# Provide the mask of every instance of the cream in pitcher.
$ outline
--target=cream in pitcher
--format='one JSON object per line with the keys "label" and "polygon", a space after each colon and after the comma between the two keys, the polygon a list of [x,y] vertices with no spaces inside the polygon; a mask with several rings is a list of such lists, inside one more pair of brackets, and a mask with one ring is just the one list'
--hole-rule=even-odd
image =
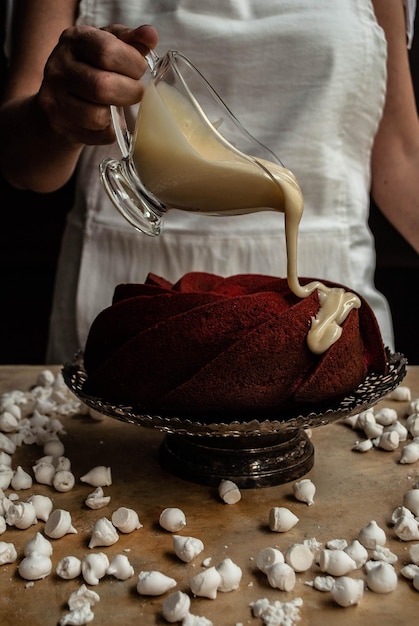
{"label": "cream in pitcher", "polygon": [[[102,180],[115,206],[135,226],[150,235],[159,235],[162,215],[169,209],[177,209],[209,215],[237,215],[270,210],[284,213],[287,256],[287,278],[291,291],[302,299],[318,288],[321,309],[313,320],[307,340],[310,351],[322,353],[341,336],[341,325],[351,309],[360,306],[359,297],[340,288],[329,288],[316,280],[303,287],[298,280],[297,263],[297,248],[298,230],[303,210],[303,195],[294,175],[279,163],[245,153],[237,147],[235,141],[249,143],[269,155],[269,151],[246,133],[201,75],[184,56],[175,51],[171,51],[161,60],[160,69],[152,71],[152,78],[147,86],[140,106],[133,139],[121,145],[121,128],[115,127],[124,158],[120,162],[108,159],[101,165]],[[198,102],[188,79],[193,82],[197,77],[210,93],[215,104],[216,119],[210,121]],[[233,140],[226,138],[225,124],[234,120]],[[113,120],[119,121],[114,111]]]}
{"label": "cream in pitcher", "polygon": [[145,92],[140,108],[134,137],[133,158],[137,171],[141,173],[141,179],[146,188],[169,207],[215,215],[219,214],[236,215],[254,212],[260,210],[272,210],[283,211],[286,200],[282,186],[292,186],[295,194],[294,210],[301,216],[303,203],[299,187],[292,173],[284,168],[273,163],[265,162],[265,170],[253,158],[236,151],[226,143],[218,129],[222,130],[223,119],[215,120],[209,126],[178,90],[164,82],[150,83]]}

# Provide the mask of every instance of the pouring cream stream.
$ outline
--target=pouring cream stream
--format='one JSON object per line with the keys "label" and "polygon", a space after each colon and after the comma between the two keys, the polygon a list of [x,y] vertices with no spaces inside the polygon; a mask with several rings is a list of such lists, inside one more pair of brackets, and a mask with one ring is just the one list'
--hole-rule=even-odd
{"label": "pouring cream stream", "polygon": [[317,280],[303,286],[299,282],[297,268],[297,245],[299,224],[303,213],[303,198],[301,190],[292,172],[278,164],[243,154],[228,143],[217,130],[223,123],[223,119],[206,124],[188,99],[173,87],[161,81],[156,84],[151,80],[145,92],[139,111],[133,142],[133,160],[145,187],[162,202],[171,208],[212,215],[238,215],[268,210],[284,212],[287,256],[287,279],[291,291],[301,299],[318,289],[321,309],[313,320],[307,339],[309,349],[318,355],[324,352],[341,336],[341,326],[351,309],[360,307],[360,300],[356,295],[341,288],[329,288]]}

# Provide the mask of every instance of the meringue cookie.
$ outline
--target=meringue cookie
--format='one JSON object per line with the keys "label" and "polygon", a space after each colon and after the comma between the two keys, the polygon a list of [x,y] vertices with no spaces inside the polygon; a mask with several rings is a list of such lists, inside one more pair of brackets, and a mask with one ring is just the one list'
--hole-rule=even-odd
{"label": "meringue cookie", "polygon": [[58,457],[63,456],[65,451],[64,444],[57,437],[53,437],[44,442],[43,450],[45,455],[50,455],[54,457]]}
{"label": "meringue cookie", "polygon": [[319,559],[319,566],[322,571],[334,576],[343,576],[356,568],[356,562],[343,550],[336,550],[324,549],[320,552]]}
{"label": "meringue cookie", "polygon": [[269,514],[269,526],[271,531],[278,532],[286,532],[292,528],[298,523],[299,519],[295,514],[285,507],[271,507]]}
{"label": "meringue cookie", "polygon": [[354,540],[351,544],[344,548],[344,550],[354,561],[358,569],[364,565],[368,559],[368,551],[358,540]]}
{"label": "meringue cookie", "polygon": [[115,544],[119,539],[119,535],[116,529],[110,520],[104,517],[96,521],[92,533],[90,541],[88,545],[89,548],[93,548],[99,546],[109,546]]}
{"label": "meringue cookie", "polygon": [[419,460],[419,445],[416,440],[406,444],[403,448],[401,454],[400,461],[399,459],[400,464],[412,464]]}
{"label": "meringue cookie", "polygon": [[33,480],[29,473],[24,470],[21,466],[18,466],[12,478],[10,483],[11,487],[15,490],[23,490],[28,489],[32,487]]}
{"label": "meringue cookie", "polygon": [[35,507],[29,502],[16,502],[15,504],[11,504],[5,514],[5,518],[8,525],[21,529],[26,529],[37,522]]}
{"label": "meringue cookie", "polygon": [[87,584],[96,585],[99,583],[100,579],[104,577],[109,566],[109,560],[106,554],[100,552],[86,555],[82,560],[81,567],[82,576]]}
{"label": "meringue cookie", "polygon": [[186,518],[184,513],[181,509],[174,507],[168,507],[163,510],[160,515],[159,519],[159,523],[161,527],[170,532],[177,532],[183,528],[186,524]]}
{"label": "meringue cookie", "polygon": [[164,618],[170,623],[181,622],[186,617],[189,612],[190,604],[190,599],[188,595],[181,591],[175,591],[168,596],[163,603],[162,612]]}
{"label": "meringue cookie", "polygon": [[216,567],[212,566],[207,569],[200,572],[191,578],[189,582],[189,586],[193,595],[198,596],[206,597],[210,599],[215,599],[217,596],[217,591],[222,581],[221,576]]}
{"label": "meringue cookie", "polygon": [[415,517],[419,517],[419,489],[415,488],[409,490],[404,493],[403,500],[403,506],[411,511]]}
{"label": "meringue cookie", "polygon": [[111,471],[111,467],[101,466],[96,466],[89,471],[80,478],[81,482],[86,483],[94,487],[98,487],[109,486],[112,484]]}
{"label": "meringue cookie", "polygon": [[314,496],[316,492],[316,488],[313,482],[309,479],[305,478],[294,483],[293,488],[294,495],[297,500],[304,502],[309,506],[314,504]]}
{"label": "meringue cookie", "polygon": [[81,561],[77,556],[68,555],[70,556],[63,557],[58,563],[56,567],[56,574],[60,577],[66,580],[77,578],[81,574],[82,568]]}
{"label": "meringue cookie", "polygon": [[257,567],[261,572],[266,573],[269,568],[276,563],[280,562],[284,562],[284,555],[278,548],[267,547],[260,550],[257,555],[256,559],[256,563]]}
{"label": "meringue cookie", "polygon": [[134,575],[134,569],[129,561],[128,556],[121,554],[116,554],[112,559],[106,571],[106,574],[112,575],[119,580],[126,580]]}
{"label": "meringue cookie", "polygon": [[368,549],[374,549],[378,545],[384,545],[386,542],[386,535],[384,530],[378,526],[375,520],[371,520],[370,523],[363,527],[359,532],[358,539],[362,545]]}
{"label": "meringue cookie", "polygon": [[35,479],[39,484],[52,485],[54,477],[56,470],[54,466],[51,462],[40,461],[32,468],[34,473]]}
{"label": "meringue cookie", "polygon": [[140,595],[144,595],[157,596],[165,593],[170,589],[176,586],[176,580],[158,571],[141,571],[138,575],[137,586],[137,590]]}
{"label": "meringue cookie", "polygon": [[224,558],[216,567],[217,572],[221,575],[221,581],[218,587],[218,591],[224,592],[228,592],[238,589],[242,576],[242,572],[241,568],[237,565],[229,558]]}
{"label": "meringue cookie", "polygon": [[39,494],[34,494],[28,498],[28,502],[29,502],[34,506],[36,514],[37,519],[41,520],[46,522],[53,508],[53,504],[52,499],[46,496]]}
{"label": "meringue cookie", "polygon": [[284,562],[284,563],[279,562],[268,568],[266,572],[269,584],[274,588],[277,588],[283,591],[290,591],[295,587],[296,577],[294,569],[291,566]]}
{"label": "meringue cookie", "polygon": [[27,542],[24,548],[24,555],[28,556],[34,552],[46,556],[50,557],[53,552],[53,548],[51,542],[46,539],[40,532],[37,532],[33,538]]}
{"label": "meringue cookie", "polygon": [[67,511],[63,509],[55,509],[49,516],[44,528],[44,531],[47,536],[54,539],[60,538],[67,534],[77,534],[77,530],[72,525],[71,514]]}
{"label": "meringue cookie", "polygon": [[204,547],[203,542],[199,539],[192,537],[186,537],[178,535],[173,535],[173,542],[175,554],[183,561],[188,563],[192,561],[195,557],[203,551]]}
{"label": "meringue cookie", "polygon": [[54,475],[52,484],[55,489],[60,492],[68,492],[74,487],[75,483],[75,477],[71,471],[65,470],[57,470]]}
{"label": "meringue cookie", "polygon": [[221,499],[227,504],[234,504],[240,501],[241,497],[241,493],[238,487],[234,482],[230,480],[225,479],[220,482],[218,489],[218,492]]}
{"label": "meringue cookie", "polygon": [[285,562],[293,568],[295,572],[300,572],[307,571],[312,565],[314,561],[314,556],[310,549],[305,545],[296,543],[289,546],[284,556],[285,558]]}
{"label": "meringue cookie", "polygon": [[47,556],[33,552],[22,559],[18,567],[18,571],[21,577],[28,580],[38,580],[44,578],[49,575],[52,569],[52,560]]}
{"label": "meringue cookie", "polygon": [[343,576],[336,579],[331,590],[331,594],[336,603],[343,607],[349,607],[358,604],[362,599],[364,591],[364,582],[360,579],[355,579],[347,576]]}
{"label": "meringue cookie", "polygon": [[114,526],[121,532],[126,533],[130,533],[137,529],[142,528],[142,524],[140,523],[138,515],[136,511],[132,509],[125,507],[120,507],[113,513],[111,519]]}
{"label": "meringue cookie", "polygon": [[367,577],[366,581],[369,589],[377,593],[390,593],[396,589],[398,580],[397,574],[394,568],[391,564],[381,561],[377,562],[367,562],[370,564],[367,570]]}

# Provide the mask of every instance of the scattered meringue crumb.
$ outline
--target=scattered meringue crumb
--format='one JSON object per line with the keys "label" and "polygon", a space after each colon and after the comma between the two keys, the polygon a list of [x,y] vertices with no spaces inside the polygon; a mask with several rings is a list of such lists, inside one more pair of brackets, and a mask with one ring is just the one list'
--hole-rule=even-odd
{"label": "scattered meringue crumb", "polygon": [[0,541],[0,565],[2,565],[15,562],[17,558],[17,552],[15,547],[13,543]]}
{"label": "scattered meringue crumb", "polygon": [[105,497],[104,492],[102,487],[97,487],[93,492],[88,495],[85,501],[86,506],[91,509],[97,510],[106,506],[110,503],[111,497],[106,495]]}
{"label": "scattered meringue crumb", "polygon": [[197,616],[190,613],[188,613],[185,617],[182,622],[182,626],[213,626],[213,622],[203,616]]}
{"label": "scattered meringue crumb", "polygon": [[330,592],[334,584],[335,580],[334,576],[327,575],[325,576],[316,576],[313,581],[306,581],[305,584],[311,586],[315,589],[319,591],[326,592]]}
{"label": "scattered meringue crumb", "polygon": [[79,589],[71,594],[68,601],[70,611],[60,619],[59,626],[82,626],[92,621],[94,617],[91,607],[100,601],[100,596],[94,591],[89,589],[83,584]]}
{"label": "scattered meringue crumb", "polygon": [[250,603],[250,606],[254,617],[260,617],[266,626],[284,626],[282,625],[292,626],[296,625],[301,619],[300,608],[303,604],[302,598],[296,598],[293,600],[285,602],[277,601],[271,602],[266,598]]}

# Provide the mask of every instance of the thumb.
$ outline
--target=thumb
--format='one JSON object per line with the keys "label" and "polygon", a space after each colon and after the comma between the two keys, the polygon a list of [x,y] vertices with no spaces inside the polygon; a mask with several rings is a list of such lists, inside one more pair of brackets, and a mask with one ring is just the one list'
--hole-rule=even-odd
{"label": "thumb", "polygon": [[121,24],[115,24],[102,29],[111,33],[124,42],[134,47],[144,56],[157,45],[158,39],[158,34],[156,29],[150,25],[142,25],[133,29]]}

